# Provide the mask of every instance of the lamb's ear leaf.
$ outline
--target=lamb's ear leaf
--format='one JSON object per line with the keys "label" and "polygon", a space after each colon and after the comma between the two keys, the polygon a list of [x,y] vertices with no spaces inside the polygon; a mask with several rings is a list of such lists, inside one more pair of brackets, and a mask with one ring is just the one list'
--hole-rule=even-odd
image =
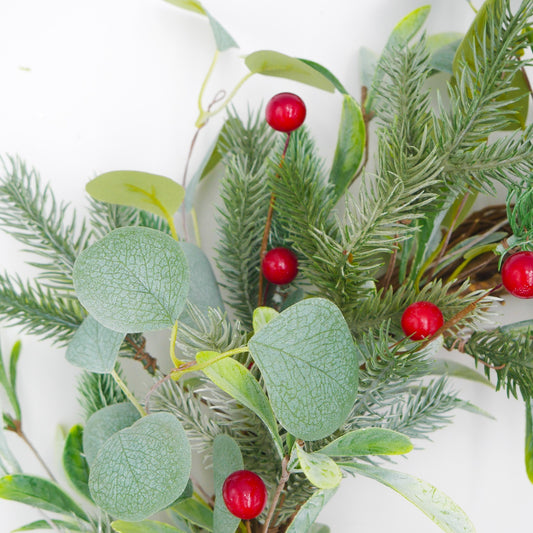
{"label": "lamb's ear leaf", "polygon": [[166,412],[159,412],[142,417],[130,427],[115,433],[100,449],[91,467],[89,481],[89,486],[93,499],[97,505],[114,517],[120,520],[137,521],[143,520],[171,505],[182,493],[188,484],[191,467],[191,450],[185,431],[175,416]]}
{"label": "lamb's ear leaf", "polygon": [[[286,533],[307,533],[311,530],[311,533],[329,533],[329,528],[314,523],[319,514],[335,493],[336,493],[337,489],[317,490],[303,505],[298,512],[286,531]],[[316,526],[321,527],[327,529],[317,529]]]}
{"label": "lamb's ear leaf", "polygon": [[449,74],[453,74],[453,60],[457,50],[464,36],[463,34],[455,32],[445,32],[429,36],[426,41],[428,50],[430,54],[430,59],[429,63],[430,67],[436,71],[444,72]]}

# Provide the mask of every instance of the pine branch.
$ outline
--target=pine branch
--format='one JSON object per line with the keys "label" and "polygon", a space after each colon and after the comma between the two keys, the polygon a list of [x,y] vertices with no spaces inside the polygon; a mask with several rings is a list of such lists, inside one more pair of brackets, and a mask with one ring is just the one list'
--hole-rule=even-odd
{"label": "pine branch", "polygon": [[533,251],[533,180],[530,176],[530,179],[525,179],[520,183],[509,188],[506,204],[507,210],[507,215],[513,234],[508,240],[509,249],[518,247],[524,250],[528,249]]}

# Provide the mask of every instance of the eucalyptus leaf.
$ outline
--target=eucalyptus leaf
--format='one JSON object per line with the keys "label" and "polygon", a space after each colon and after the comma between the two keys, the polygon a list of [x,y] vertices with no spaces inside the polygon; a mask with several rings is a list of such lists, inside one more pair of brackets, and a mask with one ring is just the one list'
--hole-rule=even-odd
{"label": "eucalyptus leaf", "polygon": [[224,482],[228,476],[234,472],[244,468],[243,458],[239,447],[235,441],[230,437],[226,435],[219,435],[214,439],[213,448],[213,468],[214,478],[215,500],[213,529],[214,533],[234,533],[241,520],[229,512],[224,502],[222,494],[222,490]]}
{"label": "eucalyptus leaf", "polygon": [[344,466],[349,470],[375,480],[391,488],[416,506],[443,530],[448,533],[475,533],[475,529],[470,520],[461,508],[446,495],[428,483],[424,481],[406,474],[366,464],[352,464]]}
{"label": "eucalyptus leaf", "polygon": [[73,515],[88,523],[89,518],[76,502],[54,483],[45,479],[23,474],[14,474],[0,478],[0,498],[20,502],[41,509],[61,514],[65,516]]}
{"label": "eucalyptus leaf", "polygon": [[531,404],[531,400],[527,398],[525,403],[526,419],[525,451],[525,460],[526,472],[531,483],[533,483],[533,413]]}
{"label": "eucalyptus leaf", "polygon": [[116,433],[105,442],[91,466],[89,485],[92,497],[96,504],[110,514],[120,520],[137,521],[144,519],[172,504],[180,495],[188,484],[191,467],[191,449],[186,435],[181,425],[174,415],[164,412],[159,412],[143,417],[131,426]]}
{"label": "eucalyptus leaf", "polygon": [[296,453],[302,470],[306,477],[312,484],[320,489],[333,489],[337,487],[342,480],[342,472],[335,462],[328,456],[321,453],[306,453],[302,446],[296,444]]}
{"label": "eucalyptus leaf", "polygon": [[348,95],[348,92],[335,75],[328,69],[322,65],[314,61],[306,59],[298,58],[301,61],[311,67],[318,72],[328,79],[341,94]]}
{"label": "eucalyptus leaf", "polygon": [[279,77],[296,81],[330,92],[334,92],[335,87],[329,79],[318,71],[301,60],[278,52],[266,50],[261,50],[248,55],[245,59],[245,64],[252,73],[257,73],[268,76]]}
{"label": "eucalyptus leaf", "polygon": [[201,14],[206,16],[206,12],[202,5],[199,1],[195,0],[164,0],[169,3],[181,8]]}
{"label": "eucalyptus leaf", "polygon": [[[271,435],[279,455],[283,458],[283,445],[279,435],[277,423],[269,401],[259,384],[247,368],[235,360],[228,357],[206,367],[202,370],[217,386],[257,415],[264,423]],[[198,363],[205,363],[220,355],[216,352],[199,352],[196,357]]]}
{"label": "eucalyptus leaf", "polygon": [[162,522],[149,520],[145,520],[138,522],[129,522],[118,520],[111,523],[112,529],[118,533],[183,533],[183,531],[171,525]]}
{"label": "eucalyptus leaf", "polygon": [[336,201],[344,194],[352,182],[363,159],[365,149],[366,129],[362,111],[358,103],[349,95],[345,95],[343,99],[343,103],[336,148],[329,178],[334,187]]}
{"label": "eucalyptus leaf", "polygon": [[97,200],[104,202],[134,207],[145,210],[165,218],[175,213],[183,201],[185,194],[183,187],[170,178],[154,174],[135,171],[112,171],[100,175],[89,182],[86,186],[87,193]]}
{"label": "eucalyptus leaf", "polygon": [[219,51],[224,51],[231,48],[238,47],[238,45],[231,35],[225,29],[209,12],[206,12],[215,40],[216,46]]}
{"label": "eucalyptus leaf", "polygon": [[89,467],[83,451],[83,426],[76,425],[72,427],[67,436],[63,450],[62,461],[64,470],[68,479],[78,492],[90,500],[91,497],[88,485],[89,475]]}
{"label": "eucalyptus leaf", "polygon": [[172,506],[172,511],[176,513],[181,517],[195,525],[212,532],[214,527],[213,512],[210,508],[192,498],[188,498]]}
{"label": "eucalyptus leaf", "polygon": [[100,449],[110,437],[119,431],[132,425],[141,417],[136,408],[129,402],[124,402],[105,407],[94,413],[88,420],[84,430],[82,439],[83,443],[83,450],[89,466],[92,466],[97,454]]}
{"label": "eucalyptus leaf", "polygon": [[83,251],[78,257],[74,265],[73,278],[76,293],[80,301],[93,317],[108,328],[123,333],[156,330],[172,327],[185,305],[189,287],[189,272],[186,259],[180,244],[164,233],[146,227],[122,227],[111,232],[102,239]]}
{"label": "eucalyptus leaf", "polygon": [[274,318],[280,314],[274,309],[269,307],[259,307],[254,310],[253,315],[253,329],[254,333],[257,333],[267,324]]}
{"label": "eucalyptus leaf", "polygon": [[436,359],[431,362],[430,372],[434,375],[446,375],[451,377],[455,377],[475,382],[481,383],[495,389],[493,384],[484,376],[475,370],[465,365],[450,360]]}
{"label": "eucalyptus leaf", "polygon": [[25,525],[12,531],[12,533],[20,532],[24,531],[47,530],[51,530],[52,528],[50,521],[56,529],[60,531],[77,532],[85,532],[88,530],[73,522],[64,521],[64,520],[52,519],[48,521],[44,520],[38,520]]}
{"label": "eucalyptus leaf", "polygon": [[77,330],[69,343],[66,353],[66,359],[72,364],[94,373],[110,373],[114,368],[122,342],[124,338],[124,334],[112,330],[105,327],[89,315],[84,320]]}
{"label": "eucalyptus leaf", "polygon": [[[331,489],[327,490],[320,490],[315,492],[301,507],[286,531],[286,533],[326,533],[330,530],[325,526],[321,526],[314,523],[321,511],[336,492],[337,489]],[[327,528],[325,530],[315,529],[315,526],[323,527]]]}
{"label": "eucalyptus leaf", "polygon": [[402,434],[395,431],[383,428],[365,428],[346,433],[323,448],[318,451],[322,454],[335,457],[348,457],[370,455],[402,455],[412,451],[413,446],[409,438]]}
{"label": "eucalyptus leaf", "polygon": [[305,440],[316,440],[327,437],[342,425],[352,408],[357,394],[358,378],[358,360],[351,333],[340,310],[330,301],[319,298],[310,298],[291,306],[271,321],[252,337],[248,346],[265,382],[272,407],[277,418],[284,428],[296,437]]}

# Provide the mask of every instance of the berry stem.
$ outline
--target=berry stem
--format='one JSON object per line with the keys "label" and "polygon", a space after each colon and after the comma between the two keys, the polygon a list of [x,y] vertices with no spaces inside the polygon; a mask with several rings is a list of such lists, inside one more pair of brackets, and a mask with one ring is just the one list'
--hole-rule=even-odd
{"label": "berry stem", "polygon": [[251,529],[251,525],[249,520],[247,520],[245,521],[246,529],[247,533],[252,533]]}
{"label": "berry stem", "polygon": [[[265,225],[260,251],[260,265],[261,265],[265,256],[271,227],[275,202],[275,194],[272,192],[270,197],[269,208]],[[264,281],[264,277],[260,269],[258,296],[258,307],[264,305],[264,292],[263,287]],[[290,141],[291,132],[288,132],[278,168],[282,168]],[[279,179],[280,175],[276,173],[276,178]]]}
{"label": "berry stem", "polygon": [[282,471],[280,479],[275,493],[267,516],[265,522],[263,526],[262,533],[267,533],[279,500],[282,492],[290,476],[290,474],[287,469],[287,466],[289,461],[289,457],[285,456],[282,460]]}

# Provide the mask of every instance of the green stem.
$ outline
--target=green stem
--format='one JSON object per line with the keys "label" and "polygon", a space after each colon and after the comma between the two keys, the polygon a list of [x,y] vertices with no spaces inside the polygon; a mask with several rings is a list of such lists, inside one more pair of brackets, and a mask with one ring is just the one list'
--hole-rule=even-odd
{"label": "green stem", "polygon": [[200,236],[199,227],[196,211],[197,210],[193,207],[191,210],[191,217],[192,219],[194,232],[197,246],[201,248],[201,240]]}
{"label": "green stem", "polygon": [[206,87],[209,80],[211,76],[219,56],[219,52],[216,48],[213,59],[207,72],[201,87],[198,97],[198,108],[201,116],[204,112],[202,102]]}
{"label": "green stem", "polygon": [[115,381],[121,389],[126,396],[135,407],[138,411],[142,417],[146,416],[146,412],[126,385],[120,377],[115,370],[112,370],[111,375]]}
{"label": "green stem", "polygon": [[178,321],[176,321],[173,326],[171,334],[170,347],[169,346],[170,352],[170,357],[175,367],[178,368],[179,366],[184,364],[184,362],[178,359],[175,354],[175,346],[177,337],[178,327]]}

